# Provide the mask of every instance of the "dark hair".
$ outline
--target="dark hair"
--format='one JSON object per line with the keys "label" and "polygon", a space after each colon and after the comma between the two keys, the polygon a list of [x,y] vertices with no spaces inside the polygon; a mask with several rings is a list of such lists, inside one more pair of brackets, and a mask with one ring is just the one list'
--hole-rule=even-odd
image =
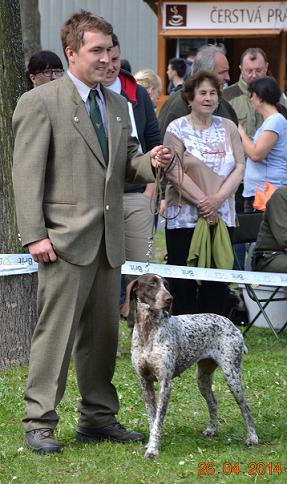
{"label": "dark hair", "polygon": [[186,63],[184,59],[175,57],[173,58],[172,58],[168,61],[168,65],[170,65],[172,69],[176,71],[178,76],[181,78],[183,78],[185,74],[186,70]]}
{"label": "dark hair", "polygon": [[61,29],[61,35],[62,45],[65,56],[66,56],[65,50],[68,46],[72,48],[75,52],[78,52],[83,43],[84,36],[85,32],[101,32],[105,35],[113,35],[113,29],[112,25],[103,18],[88,11],[82,9],[77,13],[75,13],[68,18],[64,24]]}
{"label": "dark hair", "polygon": [[195,89],[199,87],[205,80],[209,81],[211,85],[215,88],[219,98],[221,94],[219,82],[217,76],[211,72],[206,70],[200,70],[195,74],[191,76],[185,81],[184,86],[181,92],[182,97],[186,102],[194,100],[195,94]]}
{"label": "dark hair", "polygon": [[186,54],[186,58],[190,57],[188,56],[192,56],[195,57],[196,56],[198,52],[198,48],[193,48],[189,50]]}
{"label": "dark hair", "polygon": [[114,32],[112,35],[112,39],[113,47],[116,47],[116,45],[119,49],[120,51],[120,43],[118,37]]}
{"label": "dark hair", "polygon": [[42,50],[35,53],[31,56],[28,64],[26,73],[27,89],[29,90],[33,88],[33,84],[30,78],[30,74],[37,74],[42,72],[46,69],[63,69],[63,65],[61,60],[59,56],[55,53],[51,51],[47,50]]}
{"label": "dark hair", "polygon": [[128,72],[132,73],[132,69],[130,63],[127,59],[121,59],[121,69],[123,69]]}
{"label": "dark hair", "polygon": [[265,77],[253,81],[249,84],[248,89],[251,95],[254,93],[263,101],[277,108],[278,112],[282,114],[287,119],[287,111],[285,107],[280,104],[281,92],[278,82],[273,78],[269,77]]}
{"label": "dark hair", "polygon": [[268,62],[267,59],[266,53],[260,48],[254,48],[253,47],[246,49],[242,54],[240,60],[240,65],[242,65],[244,59],[247,55],[249,57],[251,61],[253,61],[257,59],[258,54],[260,54],[263,58],[266,64]]}

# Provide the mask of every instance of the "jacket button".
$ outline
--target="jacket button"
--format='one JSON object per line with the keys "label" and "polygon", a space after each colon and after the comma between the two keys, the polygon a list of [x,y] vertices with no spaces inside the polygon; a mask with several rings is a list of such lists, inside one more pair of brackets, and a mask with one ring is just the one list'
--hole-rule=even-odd
{"label": "jacket button", "polygon": [[107,206],[105,207],[107,211],[111,208],[110,207],[109,205],[105,205]]}

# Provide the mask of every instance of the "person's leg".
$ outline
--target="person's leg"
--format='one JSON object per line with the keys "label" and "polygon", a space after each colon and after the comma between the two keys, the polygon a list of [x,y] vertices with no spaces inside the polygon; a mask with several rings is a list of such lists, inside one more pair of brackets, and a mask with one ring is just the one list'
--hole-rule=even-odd
{"label": "person's leg", "polygon": [[154,224],[154,200],[140,193],[126,193],[124,196],[124,207],[125,229],[125,242],[126,260],[146,262],[148,257],[147,252],[151,249],[149,254],[152,260],[154,252],[154,248],[149,246],[149,240],[153,238]]}
{"label": "person's leg", "polygon": [[256,212],[256,209],[254,209],[253,204],[254,200],[254,196],[250,196],[252,197],[244,197],[243,200],[243,212],[246,213],[252,213]]}
{"label": "person's leg", "polygon": [[198,292],[198,307],[197,309],[199,313],[213,313],[221,315],[225,315],[226,299],[228,292],[228,287],[227,283],[221,282],[205,281],[201,281]]}
{"label": "person's leg", "polygon": [[255,271],[271,272],[278,273],[286,273],[287,271],[287,254],[277,254],[279,255],[274,255],[269,257],[263,258],[265,257],[254,258],[252,266]]}
{"label": "person's leg", "polygon": [[83,311],[76,338],[74,350],[74,355],[81,398],[78,408],[80,414],[76,436],[76,441],[87,443],[102,440],[106,440],[124,443],[134,441],[143,441],[144,437],[140,433],[126,430],[116,419],[115,415],[119,412],[119,404],[116,389],[112,383],[112,379],[114,374],[118,337],[120,278],[120,268],[113,269],[109,266],[106,256],[104,245],[102,245],[99,256],[96,261],[93,285],[89,294],[87,302]]}
{"label": "person's leg", "polygon": [[112,380],[114,372],[118,338],[119,308],[118,304],[120,292],[120,268],[112,269],[107,262],[103,243],[95,262],[93,283],[82,314],[76,337],[74,349],[74,355],[81,398],[78,408],[80,412],[79,427],[94,428],[108,425],[116,421],[114,415],[118,412],[119,406],[117,395]]}
{"label": "person's leg", "polygon": [[[143,262],[153,261],[154,251],[154,243],[153,239],[154,225],[154,200],[140,193],[126,193],[124,196],[124,209],[125,231],[125,251],[127,260]],[[133,302],[130,309],[130,313],[127,318],[127,323],[130,328],[133,328],[135,317],[135,308]],[[125,277],[126,284],[129,284],[135,277],[127,274]]]}
{"label": "person's leg", "polygon": [[233,247],[234,252],[236,256],[234,259],[234,264],[232,269],[235,270],[244,270],[246,253],[246,244],[244,243],[240,243],[238,244],[234,244]]}
{"label": "person's leg", "polygon": [[[197,304],[197,284],[195,280],[174,279],[170,278],[169,281],[170,292],[174,298],[173,303],[172,312],[174,315],[185,314],[192,314],[196,312]],[[193,230],[194,229],[174,229],[172,230],[166,229],[166,241],[168,258],[167,259],[167,264],[186,266]]]}
{"label": "person's leg", "polygon": [[[213,313],[225,316],[226,314],[226,304],[229,291],[227,283],[223,282],[205,281],[201,281],[198,290],[198,313]],[[228,232],[230,239],[230,244],[233,238],[234,227],[228,227]]]}
{"label": "person's leg", "polygon": [[72,265],[58,258],[56,262],[39,266],[38,281],[38,311],[39,317],[32,340],[29,369],[28,386],[25,394],[26,408],[26,414],[23,420],[25,432],[41,428],[47,428],[54,429],[58,421],[58,416],[55,409],[62,398],[65,389],[67,374],[77,326],[79,321],[86,296],[90,290],[92,279],[89,275],[89,268]]}

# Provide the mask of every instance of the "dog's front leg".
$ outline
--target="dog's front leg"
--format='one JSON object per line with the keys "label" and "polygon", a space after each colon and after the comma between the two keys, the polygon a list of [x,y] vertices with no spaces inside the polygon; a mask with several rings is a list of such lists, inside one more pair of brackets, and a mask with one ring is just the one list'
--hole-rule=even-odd
{"label": "dog's front leg", "polygon": [[155,418],[156,414],[156,400],[155,396],[154,383],[151,381],[146,380],[145,378],[141,376],[140,381],[143,399],[146,407],[148,417],[149,425],[149,431],[151,432]]}
{"label": "dog's front leg", "polygon": [[157,406],[156,410],[156,414],[150,434],[146,454],[145,452],[145,457],[148,458],[154,457],[159,454],[160,437],[163,425],[163,422],[166,412],[171,391],[171,380],[166,378],[159,381],[159,389]]}

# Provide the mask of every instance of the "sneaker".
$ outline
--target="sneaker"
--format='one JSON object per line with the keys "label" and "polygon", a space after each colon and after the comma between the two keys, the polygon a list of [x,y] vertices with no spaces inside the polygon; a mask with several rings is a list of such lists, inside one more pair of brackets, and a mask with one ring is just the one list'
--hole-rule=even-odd
{"label": "sneaker", "polygon": [[99,428],[92,429],[80,427],[76,433],[76,438],[77,442],[84,443],[94,442],[106,440],[114,442],[126,443],[135,441],[142,442],[144,441],[144,436],[138,432],[134,432],[126,430],[118,421],[108,426]]}
{"label": "sneaker", "polygon": [[25,438],[25,446],[35,452],[44,454],[51,453],[60,452],[62,448],[56,440],[53,435],[53,430],[49,428],[41,428],[27,432],[26,431]]}

